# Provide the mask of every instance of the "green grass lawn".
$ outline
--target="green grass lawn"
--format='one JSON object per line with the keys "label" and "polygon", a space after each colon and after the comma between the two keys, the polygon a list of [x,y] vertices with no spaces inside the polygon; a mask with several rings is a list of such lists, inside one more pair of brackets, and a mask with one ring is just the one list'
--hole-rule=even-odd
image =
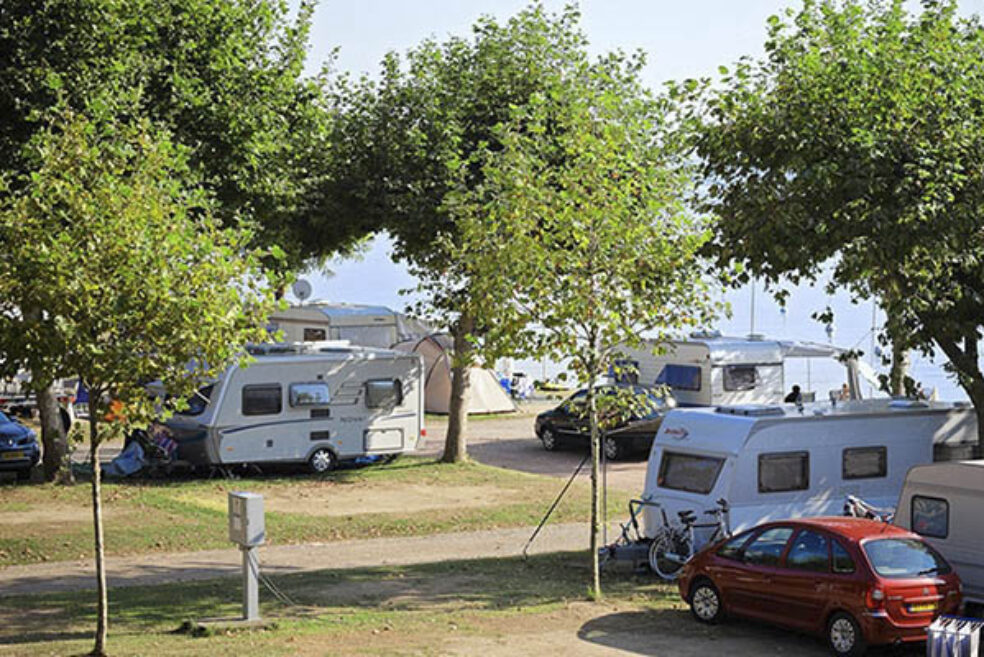
{"label": "green grass lawn", "polygon": [[[199,638],[175,632],[183,620],[237,616],[240,612],[239,585],[230,579],[150,587],[111,590],[110,650],[113,655],[203,655],[374,654],[406,654],[408,648],[427,650],[448,635],[449,625],[455,632],[494,633],[525,619],[529,622],[586,598],[590,562],[584,552],[540,555],[525,561],[518,558],[472,560],[420,565],[306,573],[275,578],[277,586],[293,598],[296,606],[283,605],[261,588],[262,616],[276,624],[270,629],[238,632],[220,632]],[[94,619],[94,593],[83,592],[0,599],[0,654],[80,654],[89,648]],[[607,602],[656,610],[682,606],[672,586],[658,582],[650,575],[633,576],[622,572],[604,577]]]}
{"label": "green grass lawn", "polygon": [[[265,494],[268,542],[282,544],[393,536],[407,536],[536,524],[564,483],[559,479],[477,464],[448,465],[417,457],[408,457],[392,464],[342,470],[323,478],[301,475],[230,480],[128,481],[103,484],[107,554],[116,555],[226,548],[226,498],[228,491],[247,490]],[[52,485],[9,486],[0,489],[0,566],[55,560],[87,559],[92,557],[90,491],[87,481],[71,487]],[[551,522],[584,521],[589,513],[589,485],[578,481],[555,513]],[[609,515],[619,519],[629,495],[609,491]]]}

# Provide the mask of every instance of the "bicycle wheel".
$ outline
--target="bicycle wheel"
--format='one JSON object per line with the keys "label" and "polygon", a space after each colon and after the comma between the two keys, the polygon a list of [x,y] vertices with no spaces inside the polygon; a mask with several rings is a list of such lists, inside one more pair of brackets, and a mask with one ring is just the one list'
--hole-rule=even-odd
{"label": "bicycle wheel", "polygon": [[662,532],[655,538],[650,546],[649,555],[649,566],[657,575],[663,579],[672,581],[676,579],[682,567],[691,555],[689,540],[684,536],[676,536],[669,532]]}

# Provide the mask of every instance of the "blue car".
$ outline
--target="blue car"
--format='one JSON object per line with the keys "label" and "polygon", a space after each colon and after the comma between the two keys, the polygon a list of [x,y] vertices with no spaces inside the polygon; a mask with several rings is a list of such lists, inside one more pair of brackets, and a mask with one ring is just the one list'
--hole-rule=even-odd
{"label": "blue car", "polygon": [[9,418],[0,411],[0,471],[16,471],[18,479],[25,480],[29,478],[31,469],[38,461],[40,457],[40,447],[37,441],[34,431],[16,421]]}

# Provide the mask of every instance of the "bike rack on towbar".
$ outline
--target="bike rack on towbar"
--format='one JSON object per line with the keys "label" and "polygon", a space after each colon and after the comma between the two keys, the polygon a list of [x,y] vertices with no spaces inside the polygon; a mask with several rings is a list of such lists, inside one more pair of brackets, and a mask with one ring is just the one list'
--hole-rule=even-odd
{"label": "bike rack on towbar", "polygon": [[621,529],[619,537],[612,543],[599,549],[599,556],[603,566],[612,561],[633,561],[638,568],[642,564],[648,564],[648,556],[652,539],[643,535],[639,525],[639,516],[645,506],[659,508],[663,513],[665,521],[665,511],[660,503],[645,498],[629,500],[630,519],[620,525]]}

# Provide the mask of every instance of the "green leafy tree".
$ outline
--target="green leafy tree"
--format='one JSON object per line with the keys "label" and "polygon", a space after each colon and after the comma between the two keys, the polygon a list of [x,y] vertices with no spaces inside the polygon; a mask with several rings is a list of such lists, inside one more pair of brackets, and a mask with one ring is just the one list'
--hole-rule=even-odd
{"label": "green leafy tree", "polygon": [[481,183],[483,170],[474,167],[461,176],[460,164],[488,145],[495,149],[497,125],[509,119],[511,108],[525,105],[533,95],[544,91],[554,78],[579,70],[586,58],[586,39],[577,26],[580,14],[572,7],[556,15],[546,13],[540,5],[533,5],[502,24],[487,16],[474,25],[472,38],[451,38],[441,43],[429,39],[402,57],[391,53],[384,59],[379,82],[340,80],[333,97],[338,119],[335,125],[333,174],[327,177],[325,196],[334,198],[338,215],[384,227],[395,240],[395,258],[406,262],[421,282],[420,291],[425,300],[416,310],[449,330],[454,340],[451,405],[444,461],[466,460],[468,369],[477,361],[470,336],[481,335],[488,325],[497,321],[497,309],[479,304],[466,272],[459,267],[460,235],[455,216],[444,208],[448,195],[461,184],[471,187]]}
{"label": "green leafy tree", "polygon": [[741,59],[717,89],[697,96],[698,135],[696,145],[707,182],[706,206],[719,215],[714,246],[721,263],[740,262],[749,273],[775,284],[816,279],[826,263],[834,261],[832,281],[858,298],[877,296],[890,320],[893,340],[926,351],[937,345],[978,411],[980,439],[984,446],[984,383],[979,361],[979,344],[984,316],[984,169],[980,166],[984,145],[984,35],[977,17],[961,18],[951,0],[926,0],[920,13],[909,14],[903,1],[807,1],[800,12],[770,19],[765,60]]}
{"label": "green leafy tree", "polygon": [[[212,200],[195,185],[182,150],[146,123],[96,123],[67,113],[36,138],[31,173],[4,190],[0,207],[0,297],[0,350],[50,379],[76,375],[90,393],[89,441],[99,613],[93,654],[105,655],[108,616],[100,490],[99,444],[120,425],[104,423],[110,397],[122,404],[124,424],[145,422],[155,413],[145,385],[159,379],[170,393],[182,399],[219,368],[237,359],[244,343],[264,338],[263,324],[272,300],[259,266],[261,253],[250,250],[251,233],[234,227],[222,228],[212,211]],[[27,316],[18,309],[32,306],[44,311]]]}
{"label": "green leafy tree", "polygon": [[[5,0],[0,6],[0,168],[15,187],[32,166],[34,155],[27,146],[35,133],[46,131],[47,110],[61,103],[94,117],[144,117],[169,130],[174,141],[188,148],[188,164],[217,201],[214,214],[229,226],[247,217],[254,222],[254,241],[260,245],[280,244],[288,258],[268,261],[269,265],[290,268],[356,247],[367,231],[365,223],[340,219],[322,189],[330,158],[330,115],[325,109],[322,77],[304,78],[303,71],[313,4],[304,0],[293,20],[287,3],[279,0],[69,0]],[[46,476],[53,478],[66,453],[50,394],[41,394]],[[43,391],[48,385],[35,372],[34,381]],[[25,313],[42,312],[37,308],[24,308]]]}
{"label": "green leafy tree", "polygon": [[[711,235],[701,220],[686,209],[686,198],[693,191],[689,169],[665,121],[666,101],[652,99],[637,81],[643,59],[612,55],[593,65],[584,64],[570,76],[559,72],[545,93],[536,95],[496,132],[495,144],[481,153],[482,182],[472,187],[462,183],[449,202],[448,211],[456,217],[461,233],[460,264],[473,286],[475,303],[496,308],[496,319],[483,334],[483,347],[493,355],[518,349],[555,359],[568,359],[581,384],[587,386],[586,411],[589,420],[592,458],[592,501],[591,540],[594,596],[601,596],[598,559],[601,491],[599,485],[600,428],[604,418],[616,417],[632,397],[606,396],[600,400],[594,383],[614,366],[623,346],[639,346],[645,336],[664,343],[668,335],[710,323],[719,307],[712,285],[704,278],[698,253]],[[460,169],[463,180],[468,174],[469,162]]]}

